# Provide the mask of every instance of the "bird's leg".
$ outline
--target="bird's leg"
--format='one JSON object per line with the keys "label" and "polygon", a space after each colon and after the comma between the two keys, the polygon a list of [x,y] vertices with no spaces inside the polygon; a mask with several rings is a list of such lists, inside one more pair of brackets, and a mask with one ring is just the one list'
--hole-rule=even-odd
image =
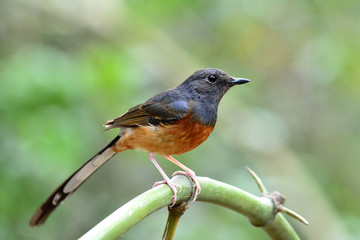
{"label": "bird's leg", "polygon": [[154,187],[158,186],[158,185],[166,183],[172,190],[174,194],[173,197],[173,202],[171,206],[171,207],[175,205],[176,201],[177,194],[177,190],[176,187],[179,188],[180,193],[182,189],[179,185],[173,183],[158,163],[155,158],[155,154],[148,152],[148,156],[149,158],[153,163],[163,177],[164,179],[164,181],[155,182],[153,186]]}
{"label": "bird's leg", "polygon": [[184,170],[185,170],[185,172],[179,171],[176,172],[172,175],[179,174],[184,174],[188,176],[194,181],[195,185],[195,190],[194,197],[193,201],[195,201],[197,197],[201,190],[200,185],[195,174],[196,173],[181,163],[171,156],[169,155],[165,156],[164,157],[177,165]]}

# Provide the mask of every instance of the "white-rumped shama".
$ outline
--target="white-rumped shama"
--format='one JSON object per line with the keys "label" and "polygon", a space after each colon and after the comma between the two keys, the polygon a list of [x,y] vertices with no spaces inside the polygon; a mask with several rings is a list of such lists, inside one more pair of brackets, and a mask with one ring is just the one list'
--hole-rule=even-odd
{"label": "white-rumped shama", "polygon": [[173,205],[176,201],[177,187],[181,190],[180,186],[173,184],[155,159],[155,154],[162,155],[183,169],[188,176],[194,181],[195,187],[194,200],[200,192],[200,186],[194,172],[176,160],[170,155],[180,155],[192,150],[205,141],[213,130],[217,119],[217,111],[219,103],[224,94],[233,86],[246,83],[251,80],[240,78],[234,78],[220,69],[202,69],[194,73],[177,87],[167,90],[130,109],[121,116],[109,121],[104,125],[106,129],[121,128],[120,133],[103,149],[88,161],[59,186],[37,210],[30,221],[30,226],[42,225],[55,208],[70,195],[99,168],[116,153],[132,149],[147,151],[149,157],[165,180],[155,183],[154,186],[165,183],[174,191]]}

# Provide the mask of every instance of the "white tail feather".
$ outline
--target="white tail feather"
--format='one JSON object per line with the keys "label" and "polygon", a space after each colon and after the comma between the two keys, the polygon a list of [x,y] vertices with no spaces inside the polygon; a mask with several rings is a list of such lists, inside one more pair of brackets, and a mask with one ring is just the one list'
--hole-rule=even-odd
{"label": "white tail feather", "polygon": [[68,182],[64,187],[63,190],[64,193],[69,193],[73,191],[77,188],[93,173],[115,154],[115,152],[111,149],[113,148],[107,148],[105,151],[95,156],[74,175]]}

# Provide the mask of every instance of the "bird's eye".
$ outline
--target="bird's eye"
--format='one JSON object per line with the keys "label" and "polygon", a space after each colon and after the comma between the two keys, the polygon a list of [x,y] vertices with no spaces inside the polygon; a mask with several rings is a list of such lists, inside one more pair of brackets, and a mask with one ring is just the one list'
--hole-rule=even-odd
{"label": "bird's eye", "polygon": [[208,76],[208,81],[211,82],[215,82],[217,79],[218,78],[214,75],[212,74]]}

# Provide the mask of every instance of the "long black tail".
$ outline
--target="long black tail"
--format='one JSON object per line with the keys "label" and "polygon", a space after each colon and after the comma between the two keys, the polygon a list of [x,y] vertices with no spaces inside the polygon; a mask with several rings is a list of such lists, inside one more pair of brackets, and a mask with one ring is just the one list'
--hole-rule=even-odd
{"label": "long black tail", "polygon": [[115,144],[119,140],[120,136],[119,135],[114,139],[103,149],[88,161],[60,185],[48,198],[37,210],[32,217],[29,224],[31,226],[39,226],[43,224],[51,213],[55,210],[57,206],[73,193],[83,183],[99,168],[104,164],[112,157],[117,153],[112,150],[111,146]]}

